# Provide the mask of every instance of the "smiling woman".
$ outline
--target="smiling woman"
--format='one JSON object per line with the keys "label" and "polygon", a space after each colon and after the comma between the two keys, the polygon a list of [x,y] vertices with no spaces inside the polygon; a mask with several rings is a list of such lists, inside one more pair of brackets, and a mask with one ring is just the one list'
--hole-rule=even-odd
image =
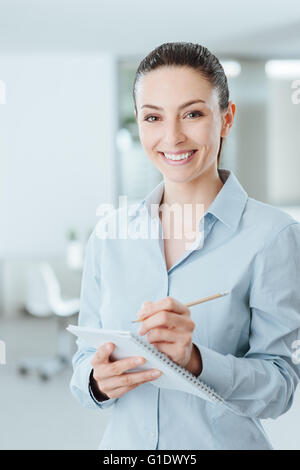
{"label": "smiling woman", "polygon": [[[222,66],[217,58],[203,46],[186,43],[177,44],[167,43],[154,50],[142,61],[137,70],[133,88],[133,95],[136,117],[139,117],[139,109],[144,110],[143,115],[139,118],[138,123],[142,120],[149,122],[150,118],[155,117],[155,122],[159,120],[159,116],[145,115],[151,109],[164,113],[164,109],[160,104],[166,102],[166,112],[170,109],[170,105],[175,98],[176,105],[181,98],[190,97],[187,101],[181,103],[176,111],[182,111],[182,119],[189,120],[188,116],[192,114],[196,115],[196,120],[216,114],[218,108],[220,117],[223,113],[223,122],[226,127],[231,127],[236,106],[229,102],[229,93],[227,79]],[[223,140],[228,134],[229,129],[223,129],[219,136],[219,147],[217,157],[217,162],[219,166]],[[144,103],[144,95],[151,100],[152,105]],[[197,98],[191,95],[197,94],[197,88],[202,96]],[[159,88],[152,85],[154,81],[160,84]],[[194,129],[194,133],[199,131],[199,124]],[[196,108],[200,105],[200,111]],[[165,149],[168,151],[173,149]],[[195,117],[190,119],[195,120]]]}
{"label": "smiling woman", "polygon": [[[300,365],[294,359],[293,345],[300,335],[300,224],[286,213],[249,197],[232,171],[218,168],[222,142],[229,134],[235,114],[235,105],[230,101],[226,76],[218,59],[202,45],[187,43],[166,43],[155,49],[142,61],[137,70],[133,93],[140,140],[147,157],[163,176],[163,180],[141,202],[128,222],[128,233],[146,223],[157,229],[153,237],[99,238],[96,226],[88,241],[82,281],[79,326],[124,330],[137,326],[132,323],[134,311],[141,322],[140,334],[160,351],[217,392],[225,400],[222,405],[211,403],[191,394],[172,389],[155,387],[151,382],[160,376],[161,371],[136,369],[146,361],[141,357],[131,357],[113,361],[114,344],[108,342],[96,351],[78,339],[78,350],[73,359],[74,371],[70,389],[83,405],[97,410],[112,407],[112,416],[98,449],[273,449],[260,421],[265,418],[276,418],[290,409],[300,376]],[[231,291],[226,297],[188,308],[185,303],[223,291]],[[180,224],[199,235],[190,248],[186,250],[186,236],[176,237]],[[167,218],[173,205],[184,210],[184,218]],[[205,214],[187,211],[187,219],[185,209],[201,204]],[[152,210],[154,205],[159,207],[159,214]]]}
{"label": "smiling woman", "polygon": [[[219,60],[200,45],[180,44],[165,44],[152,52],[142,61],[136,73],[133,89],[134,107],[141,143],[149,159],[164,177],[165,189],[160,208],[160,215],[164,233],[174,233],[180,229],[166,215],[166,209],[174,203],[195,205],[201,201],[205,212],[224,184],[217,171],[219,164],[223,140],[229,133],[234,120],[235,104],[230,101],[227,79]],[[184,251],[186,236],[179,239],[171,235],[171,239],[165,238],[164,247],[167,268],[169,269]],[[195,217],[184,225],[180,222],[185,233],[197,233],[198,219]],[[178,199],[178,189],[182,193]]]}

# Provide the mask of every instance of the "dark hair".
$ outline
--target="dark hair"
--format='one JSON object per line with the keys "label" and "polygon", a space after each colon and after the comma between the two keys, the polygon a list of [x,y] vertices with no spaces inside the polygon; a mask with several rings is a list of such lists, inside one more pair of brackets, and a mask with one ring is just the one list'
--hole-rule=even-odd
{"label": "dark hair", "polygon": [[[147,73],[158,68],[166,66],[187,66],[199,71],[204,78],[209,81],[211,85],[217,89],[219,100],[219,106],[221,110],[227,110],[229,102],[229,92],[227,79],[224,70],[217,57],[212,54],[207,48],[199,44],[180,42],[174,42],[172,43],[165,43],[159,46],[149,53],[140,63],[136,72],[133,88],[133,97],[135,110],[137,113],[136,104],[136,89],[138,81]],[[223,139],[221,136],[217,160],[218,168],[223,143]]]}

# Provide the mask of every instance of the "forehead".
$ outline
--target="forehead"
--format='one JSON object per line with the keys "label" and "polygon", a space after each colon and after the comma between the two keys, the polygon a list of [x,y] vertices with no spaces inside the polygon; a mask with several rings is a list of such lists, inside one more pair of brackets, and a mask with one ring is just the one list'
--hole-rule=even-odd
{"label": "forehead", "polygon": [[202,99],[211,105],[217,104],[218,98],[216,89],[211,85],[209,81],[202,76],[200,72],[189,67],[180,66],[165,66],[149,72],[139,80],[136,89],[136,98],[138,107],[148,104],[163,106],[163,102],[167,103],[172,102],[180,104],[193,99]]}

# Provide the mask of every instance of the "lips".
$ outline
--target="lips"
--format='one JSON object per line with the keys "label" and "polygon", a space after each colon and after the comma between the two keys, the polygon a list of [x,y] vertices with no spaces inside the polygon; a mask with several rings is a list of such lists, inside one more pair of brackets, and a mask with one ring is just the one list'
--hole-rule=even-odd
{"label": "lips", "polygon": [[[181,160],[173,160],[166,158],[163,152],[159,152],[162,157],[163,161],[167,163],[169,165],[175,166],[188,164],[194,157],[194,156],[197,152],[197,150],[192,150],[193,153],[187,158],[185,158]],[[183,152],[177,153],[177,155],[184,154],[184,153],[188,153],[191,151],[186,151],[188,152]]]}
{"label": "lips", "polygon": [[195,151],[195,149],[187,149],[189,150],[174,151],[176,152],[169,151],[159,152],[162,153],[170,155],[179,155],[189,153]]}

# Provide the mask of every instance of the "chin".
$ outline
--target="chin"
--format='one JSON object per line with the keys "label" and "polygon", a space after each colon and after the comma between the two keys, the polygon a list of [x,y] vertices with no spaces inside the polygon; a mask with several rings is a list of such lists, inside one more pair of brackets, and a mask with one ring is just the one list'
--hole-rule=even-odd
{"label": "chin", "polygon": [[183,175],[170,175],[165,173],[164,175],[163,173],[164,178],[168,180],[169,181],[176,183],[186,183],[192,181],[195,177],[195,175],[192,175],[184,177]]}

